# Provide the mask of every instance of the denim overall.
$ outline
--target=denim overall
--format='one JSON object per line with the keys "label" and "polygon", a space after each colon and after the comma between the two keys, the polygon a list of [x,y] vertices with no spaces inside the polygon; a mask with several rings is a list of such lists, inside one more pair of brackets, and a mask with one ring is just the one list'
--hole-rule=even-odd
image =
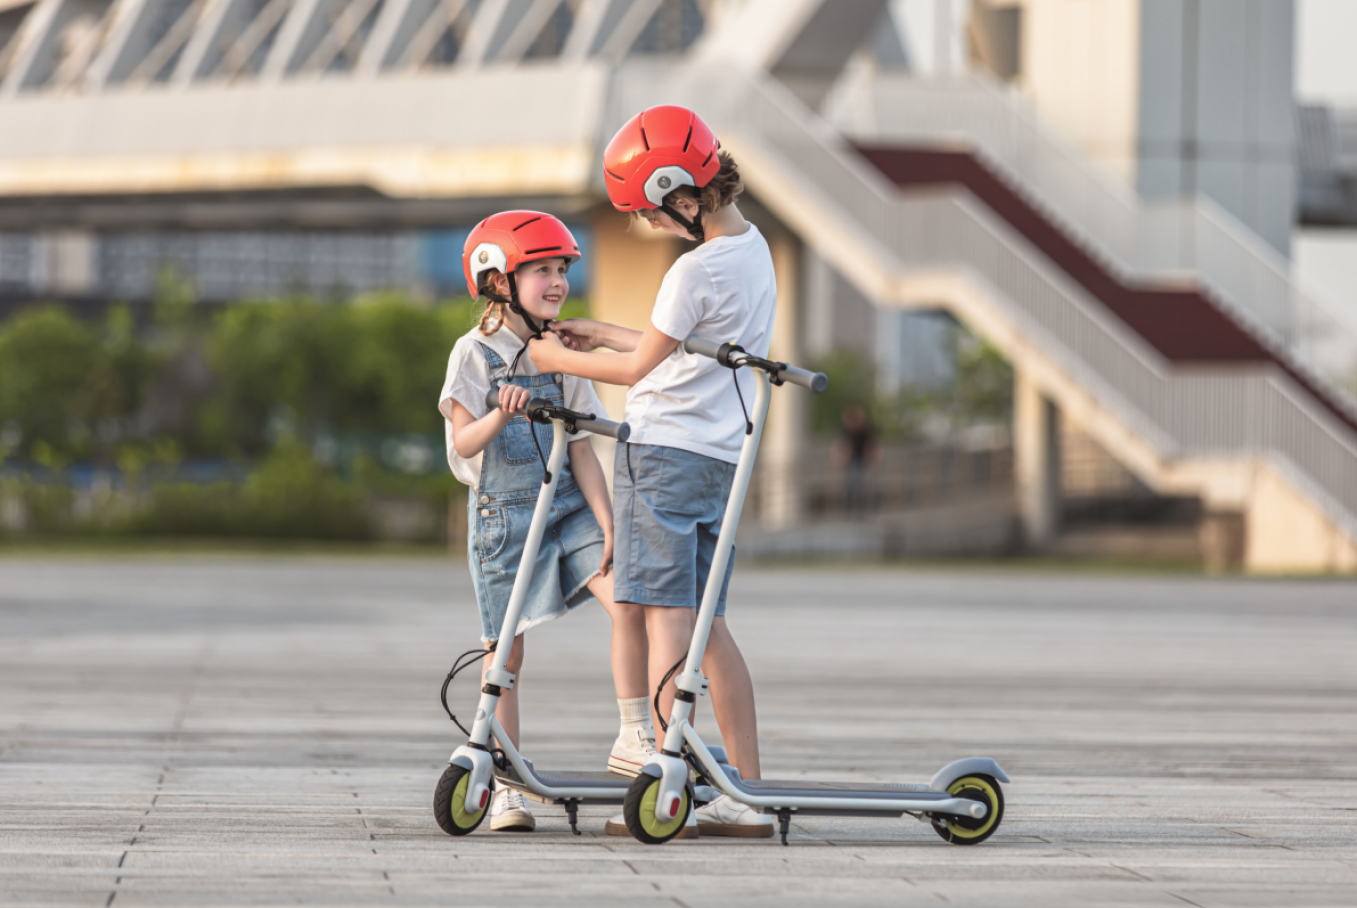
{"label": "denim overall", "polygon": [[[478,493],[469,502],[469,561],[482,622],[483,640],[498,640],[545,472],[531,433],[536,430],[543,457],[550,458],[553,438],[552,426],[532,423],[522,414],[515,416],[483,451]],[[604,548],[604,535],[575,481],[567,459],[562,468],[549,517],[516,633],[564,614],[593,597],[584,586],[598,574]],[[531,396],[563,406],[564,392],[560,375],[509,377],[507,364],[488,346],[479,344],[487,359],[493,387],[509,383],[529,389]]]}

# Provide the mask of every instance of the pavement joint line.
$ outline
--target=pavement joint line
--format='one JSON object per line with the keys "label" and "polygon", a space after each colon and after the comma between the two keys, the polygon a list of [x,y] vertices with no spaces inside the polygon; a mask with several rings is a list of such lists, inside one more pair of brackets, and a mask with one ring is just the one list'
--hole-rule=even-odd
{"label": "pavement joint line", "polygon": [[1202,905],[1178,894],[1167,890],[1160,890],[1164,893],[1178,899],[1186,904],[1194,906],[1194,908],[1205,908]]}
{"label": "pavement joint line", "polygon": [[1153,882],[1153,879],[1132,869],[1114,863],[1110,863],[1110,866],[1123,871],[1134,876],[1143,881],[1149,882]]}

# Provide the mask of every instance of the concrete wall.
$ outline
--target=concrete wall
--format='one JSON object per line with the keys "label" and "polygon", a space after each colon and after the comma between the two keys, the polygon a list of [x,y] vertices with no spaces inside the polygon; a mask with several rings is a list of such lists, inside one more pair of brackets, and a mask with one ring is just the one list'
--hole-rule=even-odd
{"label": "concrete wall", "polygon": [[1024,0],[1022,20],[1022,69],[1017,82],[1032,98],[1044,119],[1138,189],[1147,200],[1206,194],[1249,226],[1283,254],[1289,254],[1295,197],[1293,97],[1293,0]]}

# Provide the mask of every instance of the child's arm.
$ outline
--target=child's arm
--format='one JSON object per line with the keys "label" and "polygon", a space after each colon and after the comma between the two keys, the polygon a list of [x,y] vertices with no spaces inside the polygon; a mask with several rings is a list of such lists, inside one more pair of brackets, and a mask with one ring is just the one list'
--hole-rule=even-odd
{"label": "child's arm", "polygon": [[551,330],[567,340],[567,346],[571,349],[589,352],[600,347],[622,353],[634,351],[642,338],[643,332],[600,321],[584,318],[574,318],[551,323]]}
{"label": "child's arm", "polygon": [[510,384],[500,387],[500,407],[491,411],[484,417],[477,419],[460,403],[451,398],[440,401],[439,410],[453,425],[454,433],[454,448],[458,456],[464,459],[472,458],[483,451],[503,429],[508,422],[526,406],[530,398],[528,389]]}
{"label": "child's arm", "polygon": [[601,574],[607,574],[613,559],[613,520],[611,504],[601,466],[593,450],[589,438],[570,441],[567,448],[572,472],[579,487],[604,533],[604,551],[600,569]]}
{"label": "child's arm", "polygon": [[645,377],[677,348],[681,341],[664,334],[651,323],[641,335],[633,350],[609,355],[598,355],[567,349],[555,334],[547,333],[539,340],[531,340],[529,350],[533,362],[540,372],[558,372],[615,385],[633,386]]}

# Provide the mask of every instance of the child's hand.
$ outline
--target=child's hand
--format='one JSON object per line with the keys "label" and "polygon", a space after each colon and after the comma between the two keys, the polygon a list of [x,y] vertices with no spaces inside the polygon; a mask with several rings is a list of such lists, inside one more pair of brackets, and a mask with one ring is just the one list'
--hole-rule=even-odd
{"label": "child's hand", "polygon": [[552,323],[551,330],[558,335],[569,349],[585,352],[589,352],[599,347],[598,332],[601,323],[595,320],[583,318],[574,318]]}
{"label": "child's hand", "polygon": [[562,343],[561,339],[553,333],[548,332],[543,334],[542,338],[529,341],[529,353],[534,364],[541,373],[563,371],[559,366],[559,359],[558,354],[566,349]]}
{"label": "child's hand", "polygon": [[525,408],[531,397],[529,389],[513,384],[505,384],[500,387],[499,391],[500,409],[507,417],[512,418]]}
{"label": "child's hand", "polygon": [[614,545],[613,534],[610,532],[605,532],[604,547],[603,557],[600,566],[600,574],[605,577],[610,573],[613,562],[613,553]]}

